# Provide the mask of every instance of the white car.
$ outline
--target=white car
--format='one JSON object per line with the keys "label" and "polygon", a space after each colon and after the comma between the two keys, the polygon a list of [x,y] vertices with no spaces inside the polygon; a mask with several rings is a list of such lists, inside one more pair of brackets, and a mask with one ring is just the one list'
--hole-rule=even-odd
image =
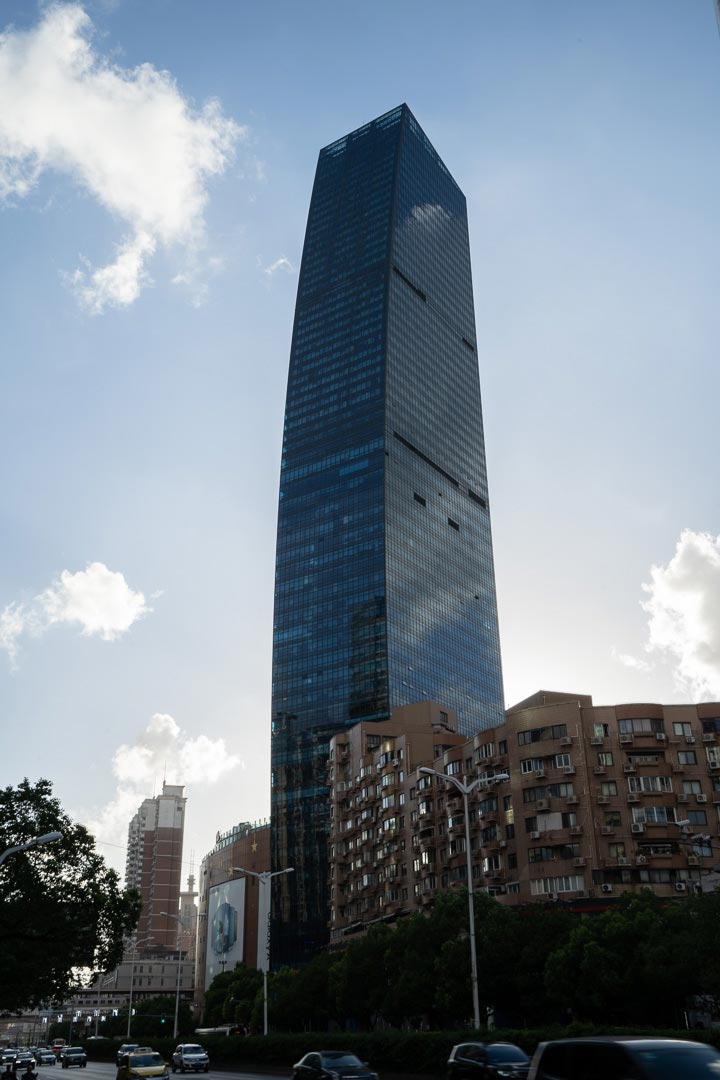
{"label": "white car", "polygon": [[209,1072],[209,1057],[203,1047],[198,1044],[180,1044],[172,1054],[172,1072],[183,1072],[190,1071],[197,1072],[202,1071]]}

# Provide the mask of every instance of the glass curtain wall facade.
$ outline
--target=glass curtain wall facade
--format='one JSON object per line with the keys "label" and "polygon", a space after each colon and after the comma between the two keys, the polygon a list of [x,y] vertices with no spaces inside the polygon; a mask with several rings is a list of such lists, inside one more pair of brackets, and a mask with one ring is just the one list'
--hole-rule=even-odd
{"label": "glass curtain wall facade", "polygon": [[272,965],[303,963],[327,943],[327,859],[328,813],[326,761],[330,736],[354,722],[387,719],[393,707],[431,698],[457,710],[459,730],[468,735],[503,720],[502,681],[465,198],[405,104],[321,150],[314,184],[299,281],[287,394],[278,519],[273,669],[271,869],[295,871],[274,879]]}

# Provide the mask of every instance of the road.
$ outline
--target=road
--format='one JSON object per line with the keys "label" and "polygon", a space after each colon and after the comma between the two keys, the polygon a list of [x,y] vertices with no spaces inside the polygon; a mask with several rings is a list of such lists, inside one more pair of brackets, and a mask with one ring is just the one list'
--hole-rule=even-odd
{"label": "road", "polygon": [[[63,1070],[56,1066],[48,1066],[37,1068],[39,1080],[77,1080],[95,1080],[115,1080],[117,1072],[116,1066],[110,1062],[95,1062],[89,1061],[85,1069],[77,1068]],[[178,1073],[173,1080],[195,1077],[199,1080],[212,1080],[213,1076],[221,1076],[223,1080],[267,1080],[271,1077],[278,1077],[284,1075],[275,1070],[269,1070],[265,1072],[241,1071],[225,1069],[215,1071],[211,1068],[209,1074],[201,1073],[196,1074],[188,1073],[182,1074]],[[288,1069],[287,1075],[288,1080],[292,1070]],[[170,1076],[174,1077],[171,1071]]]}

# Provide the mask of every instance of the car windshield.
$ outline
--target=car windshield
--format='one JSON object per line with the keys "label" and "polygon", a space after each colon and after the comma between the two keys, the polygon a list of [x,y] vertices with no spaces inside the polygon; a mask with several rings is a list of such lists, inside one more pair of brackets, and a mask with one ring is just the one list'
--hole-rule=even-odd
{"label": "car windshield", "polygon": [[162,1056],[158,1053],[148,1053],[144,1054],[131,1054],[129,1061],[131,1068],[138,1068],[156,1066],[162,1066],[164,1063]]}
{"label": "car windshield", "polygon": [[490,1062],[527,1063],[529,1060],[528,1056],[518,1047],[511,1045],[491,1045],[487,1047],[487,1054]]}
{"label": "car windshield", "polygon": [[712,1047],[698,1046],[653,1047],[633,1050],[633,1054],[642,1064],[647,1076],[655,1080],[691,1080],[707,1080],[711,1077],[720,1080],[720,1053]]}
{"label": "car windshield", "polygon": [[75,1048],[68,1048],[65,1050],[65,1054],[70,1056],[74,1055],[83,1054],[84,1050],[80,1047]]}
{"label": "car windshield", "polygon": [[202,1046],[198,1045],[192,1045],[188,1044],[183,1048],[183,1052],[187,1054],[196,1054],[205,1052]]}
{"label": "car windshield", "polygon": [[322,1054],[323,1062],[328,1064],[334,1067],[337,1066],[362,1067],[362,1063],[356,1055],[350,1053],[340,1052],[331,1052]]}

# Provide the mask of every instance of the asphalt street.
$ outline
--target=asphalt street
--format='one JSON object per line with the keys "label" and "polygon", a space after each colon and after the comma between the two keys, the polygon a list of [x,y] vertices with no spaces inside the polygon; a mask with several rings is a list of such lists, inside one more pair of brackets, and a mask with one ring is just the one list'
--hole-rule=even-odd
{"label": "asphalt street", "polygon": [[[75,1080],[78,1073],[77,1080],[115,1080],[117,1070],[115,1065],[110,1062],[96,1062],[88,1061],[86,1068],[76,1068],[64,1070],[57,1066],[46,1066],[37,1069],[39,1080]],[[240,1071],[223,1068],[214,1074],[222,1076],[223,1080],[268,1080],[270,1075],[279,1076],[277,1072],[262,1072]],[[209,1073],[185,1074],[186,1078],[197,1075],[200,1080],[211,1079],[215,1071],[211,1068]],[[288,1069],[288,1080],[292,1070]],[[179,1080],[181,1074],[177,1073],[177,1080]]]}

